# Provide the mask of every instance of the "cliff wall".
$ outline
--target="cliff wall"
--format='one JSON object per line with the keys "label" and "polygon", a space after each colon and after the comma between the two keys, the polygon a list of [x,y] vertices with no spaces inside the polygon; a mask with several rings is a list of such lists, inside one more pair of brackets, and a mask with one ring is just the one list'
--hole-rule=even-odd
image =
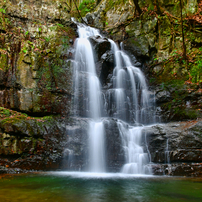
{"label": "cliff wall", "polygon": [[[63,168],[65,156],[65,165],[69,166],[68,159],[71,151],[64,148],[76,149],[77,153],[77,163],[73,166],[77,168],[86,163],[81,160],[87,149],[86,125],[85,120],[74,120],[70,118],[71,111],[72,85],[72,56],[74,52],[73,45],[74,41],[77,36],[75,24],[71,22],[71,15],[80,18],[77,11],[69,1],[31,0],[7,0],[0,2],[0,172],[19,172],[23,169],[33,169],[42,170]],[[152,160],[156,164],[153,168],[155,174],[163,174],[201,176],[200,170],[201,166],[201,149],[202,86],[202,68],[201,64],[202,26],[202,2],[194,0],[182,0],[182,6],[178,0],[169,1],[165,0],[145,1],[141,0],[137,1],[142,12],[134,5],[134,1],[122,0],[111,1],[102,0],[92,12],[82,17],[87,23],[102,30],[103,34],[114,39],[130,56],[133,63],[144,71],[148,80],[149,90],[155,92],[156,96],[157,113],[161,118],[162,122],[171,122],[164,126],[156,126],[145,132]],[[95,56],[98,74],[104,89],[107,88],[109,77],[113,70],[114,63],[113,58],[109,50],[109,41],[99,42],[92,38],[91,42],[96,50]],[[107,163],[112,169],[118,171],[124,161],[116,126],[112,129],[107,125],[108,151],[113,151]],[[168,166],[165,153],[166,148],[170,158],[169,164],[173,164],[172,169]],[[116,131],[114,136],[110,136],[112,130]],[[113,138],[118,139],[117,143],[113,144]],[[120,152],[120,156],[116,155],[115,152]]]}

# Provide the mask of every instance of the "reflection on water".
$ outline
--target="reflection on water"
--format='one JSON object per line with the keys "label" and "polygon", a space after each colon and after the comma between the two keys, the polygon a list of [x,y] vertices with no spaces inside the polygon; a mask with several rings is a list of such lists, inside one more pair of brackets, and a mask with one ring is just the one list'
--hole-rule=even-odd
{"label": "reflection on water", "polygon": [[61,202],[114,202],[112,201],[121,202],[173,202],[190,201],[188,202],[202,201],[202,179],[192,178],[157,177],[151,176],[146,177],[139,175],[107,174],[78,173],[58,172],[50,172],[48,173],[22,175],[16,175],[4,177],[0,179],[0,201],[5,202],[15,202],[19,201],[34,202],[48,201]]}

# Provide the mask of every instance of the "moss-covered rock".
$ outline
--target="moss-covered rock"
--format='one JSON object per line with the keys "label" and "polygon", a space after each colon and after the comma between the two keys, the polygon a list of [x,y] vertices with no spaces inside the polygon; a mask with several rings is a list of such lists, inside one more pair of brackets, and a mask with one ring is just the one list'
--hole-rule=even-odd
{"label": "moss-covered rock", "polygon": [[62,145],[66,138],[64,135],[65,129],[59,121],[61,119],[58,117],[50,116],[38,118],[28,116],[19,112],[0,107],[0,165],[6,165],[10,168],[12,167],[16,168],[16,167],[24,169],[47,169],[51,167],[50,163],[56,165],[54,166],[59,166],[59,162],[61,161],[61,156],[63,149]]}
{"label": "moss-covered rock", "polygon": [[45,1],[41,2],[35,1],[20,1],[6,1],[1,3],[0,6],[5,8],[5,12],[0,14],[3,15],[2,20],[0,24],[5,27],[4,31],[1,35],[0,56],[0,83],[2,87],[0,91],[1,96],[0,101],[0,106],[16,109],[28,113],[33,113],[34,115],[59,114],[68,114],[70,109],[72,78],[72,67],[65,61],[72,56],[68,54],[68,50],[71,45],[69,41],[75,39],[75,31],[70,25],[71,23],[69,11],[67,10],[66,1]]}

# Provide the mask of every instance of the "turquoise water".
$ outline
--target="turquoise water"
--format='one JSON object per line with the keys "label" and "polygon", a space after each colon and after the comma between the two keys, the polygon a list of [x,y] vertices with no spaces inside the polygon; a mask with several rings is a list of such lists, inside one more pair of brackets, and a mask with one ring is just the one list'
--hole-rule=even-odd
{"label": "turquoise water", "polygon": [[202,201],[202,178],[182,178],[170,177],[136,176],[130,175],[108,174],[77,173],[53,172],[51,173],[46,173],[28,174],[5,176],[0,176],[0,202],[15,202],[19,201],[34,202],[48,201],[61,202],[122,202],[172,202],[190,201],[188,202]]}

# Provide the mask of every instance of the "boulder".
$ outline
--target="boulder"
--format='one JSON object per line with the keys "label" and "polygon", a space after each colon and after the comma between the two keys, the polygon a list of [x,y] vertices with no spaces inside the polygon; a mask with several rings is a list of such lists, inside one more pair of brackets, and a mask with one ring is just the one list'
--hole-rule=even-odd
{"label": "boulder", "polygon": [[173,163],[178,162],[184,163],[189,162],[194,163],[198,163],[202,161],[202,149],[201,151],[202,145],[202,120],[195,120],[197,121],[180,122],[164,124],[157,125],[150,127],[146,127],[145,130],[147,138],[147,142],[148,148],[150,152],[151,158],[152,163]]}
{"label": "boulder", "polygon": [[93,49],[95,53],[95,62],[98,62],[101,58],[101,57],[106,51],[110,50],[111,46],[111,45],[107,38],[102,38],[99,36],[92,36],[94,37],[89,37],[89,39],[93,47]]}

